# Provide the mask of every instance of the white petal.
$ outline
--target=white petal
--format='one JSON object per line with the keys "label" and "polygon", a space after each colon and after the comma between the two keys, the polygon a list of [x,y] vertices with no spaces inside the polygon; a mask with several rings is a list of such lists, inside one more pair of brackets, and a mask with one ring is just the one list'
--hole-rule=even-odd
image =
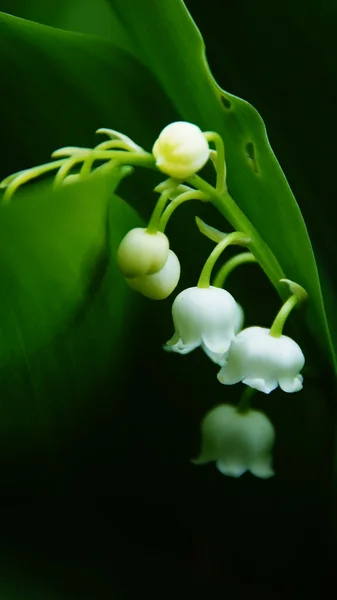
{"label": "white petal", "polygon": [[258,477],[266,479],[275,475],[274,471],[272,467],[272,456],[271,451],[265,452],[258,454],[255,459],[250,466],[250,470],[252,474]]}
{"label": "white petal", "polygon": [[200,344],[198,343],[187,345],[184,344],[180,338],[179,338],[177,342],[172,344],[170,343],[172,339],[176,339],[175,335],[173,338],[163,346],[164,350],[169,351],[175,352],[183,355],[191,352],[199,346]]}
{"label": "white petal", "polygon": [[238,476],[248,469],[262,462],[270,465],[271,459],[271,452],[274,441],[274,428],[266,415],[258,411],[251,410],[246,413],[239,413],[235,407],[230,405],[220,405],[208,413],[203,420],[202,427],[202,443],[200,455],[197,460],[198,464],[213,461],[219,461],[218,468],[224,473]]}
{"label": "white petal", "polygon": [[219,372],[218,371],[217,377],[220,383],[227,385],[232,385],[237,383],[241,381],[243,376],[240,364],[235,362],[236,361],[231,361],[224,364]]}
{"label": "white petal", "polygon": [[267,381],[261,378],[243,378],[242,382],[252,388],[265,393],[268,394],[276,388],[278,384],[276,380],[272,381],[273,380]]}
{"label": "white petal", "polygon": [[217,468],[222,474],[233,477],[237,478],[247,471],[247,466],[239,462],[230,461],[226,461],[226,459],[219,459],[216,463]]}
{"label": "white petal", "polygon": [[157,273],[131,278],[126,278],[127,283],[134,289],[150,299],[159,300],[167,298],[177,285],[180,277],[180,264],[176,254],[170,250],[168,252],[168,257],[163,267]]}
{"label": "white petal", "polygon": [[255,476],[260,478],[265,479],[269,478],[275,475],[275,473],[271,465],[271,457],[266,457],[265,460],[256,460],[252,466],[250,468],[250,472]]}
{"label": "white petal", "polygon": [[219,338],[219,335],[214,335],[216,334],[210,335],[206,334],[202,335],[202,343],[203,347],[207,348],[211,354],[218,354],[222,355],[228,351],[232,341],[232,335],[234,337],[234,331],[231,336]]}
{"label": "white petal", "polygon": [[240,304],[237,303],[237,313],[234,326],[234,330],[236,334],[241,330],[244,322],[244,313],[243,309]]}
{"label": "white petal", "polygon": [[202,347],[206,355],[216,364],[220,366],[223,366],[226,362],[227,352],[225,353],[219,353],[213,352],[207,348],[208,347],[203,344],[202,343]]}
{"label": "white petal", "polygon": [[175,329],[185,345],[198,344],[204,343],[210,351],[219,354],[226,352],[235,334],[234,329],[234,324],[237,317],[237,306],[233,297],[225,290],[211,286],[207,288],[192,287],[185,290],[178,295],[175,300],[172,307],[172,313]]}
{"label": "white petal", "polygon": [[303,387],[303,377],[302,375],[298,375],[298,376],[292,379],[282,378],[279,379],[279,385],[281,389],[285,392],[290,393],[292,393],[300,391]]}
{"label": "white petal", "polygon": [[246,384],[265,393],[270,393],[280,383],[280,387],[286,391],[292,392],[301,390],[301,377],[299,373],[304,364],[304,356],[299,346],[290,338],[283,335],[279,338],[271,337],[269,329],[258,327],[249,327],[237,334],[230,347],[227,358],[227,362],[224,366],[218,377],[221,382],[227,384],[235,383],[241,380]]}

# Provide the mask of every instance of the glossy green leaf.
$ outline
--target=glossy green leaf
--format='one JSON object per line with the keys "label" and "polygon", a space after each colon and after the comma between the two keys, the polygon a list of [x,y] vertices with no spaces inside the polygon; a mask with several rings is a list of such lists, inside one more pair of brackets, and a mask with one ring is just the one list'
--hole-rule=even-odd
{"label": "glossy green leaf", "polygon": [[0,277],[2,282],[0,301],[0,353],[3,363],[22,360],[50,340],[84,301],[97,265],[107,245],[108,202],[120,178],[118,172],[103,175],[97,171],[86,182],[64,186],[55,192],[47,184],[33,185],[19,192],[8,205],[2,206],[0,214]]}
{"label": "glossy green leaf", "polygon": [[[54,193],[48,182],[31,184],[14,195],[10,204],[0,209],[0,264],[2,291],[0,296],[1,360],[4,367],[0,383],[1,406],[0,415],[1,444],[15,444],[15,440],[38,439],[41,435],[48,440],[68,422],[73,411],[81,407],[81,413],[85,415],[85,399],[90,397],[100,379],[117,371],[124,352],[123,335],[127,335],[137,309],[135,305],[127,318],[129,304],[134,298],[117,269],[114,258],[117,246],[128,229],[140,223],[138,215],[121,198],[112,195],[119,177],[100,168],[86,182],[70,185]],[[46,162],[51,151],[62,145],[92,145],[100,141],[92,135],[98,127],[110,127],[123,131],[145,146],[150,144],[162,125],[160,112],[155,117],[157,105],[164,111],[171,111],[170,104],[147,69],[112,44],[89,36],[64,32],[2,14],[0,18],[0,69],[2,81],[2,142],[4,151],[1,163],[2,176],[26,167]],[[133,202],[140,207],[141,194],[136,190]],[[153,202],[151,195],[147,194],[147,202]],[[154,116],[149,124],[148,111]]]}
{"label": "glossy green leaf", "polygon": [[92,174],[87,181],[66,186],[54,193],[47,184],[33,185],[16,195],[8,206],[2,208],[0,222],[1,236],[0,269],[2,284],[0,303],[1,352],[3,371],[0,386],[1,403],[0,412],[0,445],[31,436],[36,439],[46,436],[51,439],[51,428],[56,431],[65,425],[80,401],[82,414],[85,414],[85,398],[106,374],[115,372],[123,356],[123,337],[137,312],[135,307],[128,316],[132,294],[119,272],[115,258],[119,241],[131,227],[139,225],[140,221],[134,210],[113,192],[117,179],[113,173],[103,173],[103,169]]}
{"label": "glossy green leaf", "polygon": [[[270,147],[262,118],[252,106],[243,100],[221,90],[212,77],[205,58],[205,50],[202,38],[182,0],[171,0],[165,3],[149,0],[137,4],[129,0],[110,0],[111,7],[137,44],[140,55],[161,83],[163,88],[174,104],[182,118],[196,123],[202,128],[219,132],[225,141],[229,191],[276,255],[287,277],[300,283],[309,292],[308,322],[312,330],[325,348],[328,356],[332,356],[333,351],[325,313],[317,268],[309,237],[301,213],[284,175]],[[223,59],[226,63],[225,49]]]}
{"label": "glossy green leaf", "polygon": [[4,177],[15,171],[46,162],[54,149],[64,146],[92,146],[105,138],[94,135],[99,127],[108,127],[122,131],[144,146],[151,147],[155,136],[165,122],[165,114],[176,115],[171,104],[148,69],[129,54],[112,43],[92,36],[63,31],[0,13],[0,72],[2,92],[1,107],[2,159],[0,169],[0,178]]}

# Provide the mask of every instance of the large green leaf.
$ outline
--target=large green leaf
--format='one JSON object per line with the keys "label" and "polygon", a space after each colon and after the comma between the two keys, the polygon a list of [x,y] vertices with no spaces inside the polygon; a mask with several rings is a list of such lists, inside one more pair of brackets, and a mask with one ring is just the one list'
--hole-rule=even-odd
{"label": "large green leaf", "polygon": [[139,223],[139,218],[125,202],[112,194],[119,177],[107,167],[92,174],[85,182],[72,184],[54,192],[48,184],[35,184],[17,194],[9,205],[2,208],[0,218],[0,269],[2,285],[0,300],[0,339],[3,370],[1,381],[1,441],[18,436],[50,433],[51,423],[66,420],[77,404],[103,374],[108,362],[112,362],[110,371],[114,370],[122,356],[120,345],[128,303],[129,291],[118,271],[114,257],[119,240],[133,226]]}
{"label": "large green leaf", "polygon": [[[0,326],[1,330],[1,355],[3,370],[0,385],[1,404],[0,439],[5,448],[28,439],[60,439],[59,427],[64,427],[80,403],[81,415],[85,414],[85,400],[91,398],[98,381],[115,372],[124,354],[122,335],[128,336],[132,318],[127,318],[129,291],[117,269],[113,256],[119,242],[128,229],[139,223],[139,217],[125,202],[113,194],[118,178],[102,169],[86,181],[52,192],[50,183],[33,184],[15,195],[11,203],[0,210],[0,266],[2,281]],[[2,102],[2,147],[1,176],[37,164],[46,162],[51,151],[62,145],[93,145],[96,141],[92,133],[101,125],[118,129],[130,135],[145,146],[150,145],[165,121],[162,114],[176,115],[165,95],[147,69],[129,55],[112,44],[93,37],[56,30],[7,15],[0,14]],[[137,188],[133,194],[134,203],[140,207],[143,195]],[[132,316],[137,314],[136,306],[132,306]],[[147,193],[147,202],[154,201]]]}
{"label": "large green leaf", "polygon": [[148,69],[116,45],[93,36],[63,31],[0,13],[0,73],[2,88],[1,107],[2,154],[0,177],[4,177],[13,171],[46,162],[50,153],[58,147],[67,145],[92,146],[99,141],[93,134],[100,127],[109,127],[120,130],[134,138],[142,145],[151,146],[156,135],[165,122],[165,114],[176,114],[167,98]]}
{"label": "large green leaf", "polygon": [[35,185],[18,193],[10,204],[2,207],[0,215],[0,266],[1,280],[0,321],[1,325],[0,352],[3,363],[21,361],[49,341],[84,301],[97,265],[107,245],[108,201],[119,180],[118,173],[102,176],[97,172],[84,183],[66,186],[54,192],[49,184]]}
{"label": "large green leaf", "polygon": [[331,356],[333,351],[324,308],[317,268],[309,237],[301,213],[289,186],[269,144],[262,118],[252,106],[243,100],[221,90],[214,80],[207,65],[203,40],[182,0],[171,0],[165,3],[149,0],[137,4],[129,0],[110,0],[111,7],[137,44],[140,55],[155,75],[183,118],[196,123],[204,129],[212,129],[221,134],[225,142],[227,162],[229,191],[272,249],[287,276],[303,285],[309,293],[308,321],[312,330]]}

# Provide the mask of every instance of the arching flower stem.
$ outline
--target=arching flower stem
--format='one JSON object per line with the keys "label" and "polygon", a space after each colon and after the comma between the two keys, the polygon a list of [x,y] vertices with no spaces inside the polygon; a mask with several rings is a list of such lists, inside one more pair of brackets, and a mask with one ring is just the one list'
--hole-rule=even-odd
{"label": "arching flower stem", "polygon": [[270,335],[273,337],[278,338],[282,336],[284,326],[291,312],[295,307],[303,302],[307,297],[307,293],[302,286],[298,284],[287,279],[282,279],[281,282],[287,283],[290,289],[293,293],[285,302],[279,311],[270,329]]}
{"label": "arching flower stem", "polygon": [[206,288],[210,286],[210,280],[213,268],[217,260],[224,250],[228,246],[232,244],[237,245],[246,245],[250,243],[250,238],[244,233],[236,231],[227,235],[225,238],[218,243],[209,256],[201,272],[197,286],[201,288]]}
{"label": "arching flower stem", "polygon": [[217,287],[222,288],[229,274],[235,269],[239,266],[246,263],[256,263],[257,261],[256,257],[250,252],[243,252],[234,256],[227,261],[219,270],[213,281],[213,286]]}
{"label": "arching flower stem", "polygon": [[168,222],[172,215],[175,210],[183,203],[190,200],[195,200],[208,201],[208,197],[204,193],[197,190],[192,190],[183,193],[170,202],[170,203],[165,209],[160,219],[158,230],[164,232]]}
{"label": "arching flower stem", "polygon": [[251,238],[249,248],[254,255],[271,282],[280,294],[284,293],[280,284],[280,280],[285,277],[282,269],[275,256],[253,225],[227,191],[220,193],[211,185],[198,175],[193,175],[187,179],[187,183],[202,191],[210,197],[210,201],[236,230],[245,231],[245,234]]}
{"label": "arching flower stem", "polygon": [[227,189],[226,184],[226,170],[225,155],[224,144],[222,139],[220,135],[215,132],[204,132],[204,135],[207,140],[215,143],[216,153],[215,166],[217,175],[216,182],[216,191],[220,193]]}

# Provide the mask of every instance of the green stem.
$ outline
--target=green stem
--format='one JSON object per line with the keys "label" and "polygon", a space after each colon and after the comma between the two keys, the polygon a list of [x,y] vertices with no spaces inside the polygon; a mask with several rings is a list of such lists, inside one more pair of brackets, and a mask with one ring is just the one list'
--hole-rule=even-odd
{"label": "green stem", "polygon": [[83,162],[82,166],[80,170],[80,175],[83,179],[84,178],[90,174],[91,168],[94,162],[94,158],[92,154],[90,154]]}
{"label": "green stem", "polygon": [[237,406],[237,412],[243,414],[250,411],[251,407],[251,398],[255,395],[256,391],[256,390],[247,386],[243,392],[240,400],[238,405]]}
{"label": "green stem", "polygon": [[147,232],[153,234],[157,233],[160,227],[160,219],[165,208],[170,195],[172,191],[171,188],[163,191],[160,196],[156,204],[148,223]]}
{"label": "green stem", "polygon": [[152,154],[144,151],[140,152],[133,151],[135,152],[120,150],[101,150],[97,147],[92,149],[93,148],[65,147],[53,152],[52,157],[59,158],[57,157],[64,156],[72,157],[78,156],[80,160],[85,160],[90,155],[92,155],[94,161],[98,160],[107,161],[112,159],[117,161],[120,165],[140,166],[157,170],[155,164],[155,160]]}
{"label": "green stem", "polygon": [[36,178],[45,173],[52,170],[60,168],[64,163],[66,159],[60,159],[60,160],[49,163],[30,169],[25,170],[17,174],[17,175],[8,185],[2,199],[2,204],[7,204],[11,199],[16,190],[22,185],[32,179]]}
{"label": "green stem", "polygon": [[226,190],[226,170],[225,155],[224,144],[222,139],[220,135],[215,132],[204,132],[204,135],[207,141],[213,141],[215,145],[216,151],[216,170],[217,174],[216,183],[216,191],[220,193]]}
{"label": "green stem", "polygon": [[291,280],[287,279],[281,279],[279,283],[286,283],[292,293],[292,294],[286,301],[283,305],[275,318],[270,330],[270,335],[277,338],[281,336],[282,334],[285,323],[290,313],[296,305],[299,305],[307,299],[308,295],[306,291],[302,286],[295,282]]}
{"label": "green stem", "polygon": [[222,288],[228,276],[234,269],[243,264],[248,263],[256,263],[257,261],[254,255],[250,252],[244,252],[236,255],[231,258],[221,267],[216,276],[212,286]]}
{"label": "green stem", "polygon": [[117,149],[121,150],[122,149],[128,151],[130,149],[128,145],[125,141],[119,140],[109,140],[100,143],[93,149],[95,150],[102,151],[102,150],[106,151],[107,150]]}
{"label": "green stem", "polygon": [[239,245],[246,245],[250,242],[250,238],[244,233],[236,231],[230,234],[218,243],[209,256],[201,272],[198,283],[198,287],[205,288],[209,287],[210,283],[211,274],[214,266],[217,260],[227,246],[232,244]]}
{"label": "green stem", "polygon": [[54,178],[53,184],[54,188],[55,189],[61,185],[66,177],[74,166],[78,163],[82,161],[81,157],[76,156],[71,158],[66,159],[66,161],[60,168]]}
{"label": "green stem", "polygon": [[299,298],[294,294],[288,298],[281,308],[276,317],[270,329],[270,336],[277,338],[281,337],[285,323],[290,313],[293,309],[299,302]]}
{"label": "green stem", "polygon": [[234,228],[238,230],[243,230],[249,236],[251,240],[248,245],[249,250],[253,253],[257,260],[268,277],[280,294],[283,294],[282,286],[280,286],[280,279],[284,278],[284,274],[275,256],[246,216],[233,199],[228,192],[218,193],[216,189],[204,180],[199,175],[194,175],[186,181],[209,196],[212,203]]}
{"label": "green stem", "polygon": [[190,200],[196,200],[207,201],[208,199],[204,193],[197,190],[193,190],[191,191],[185,192],[179,195],[178,197],[171,201],[164,211],[160,219],[158,230],[164,232],[168,222],[174,211],[183,203]]}
{"label": "green stem", "polygon": [[116,160],[120,164],[124,164],[134,166],[141,166],[147,168],[155,168],[155,159],[152,154],[146,152],[142,153],[123,151],[114,150],[108,151],[100,151],[92,150],[95,160],[108,160],[112,159]]}

